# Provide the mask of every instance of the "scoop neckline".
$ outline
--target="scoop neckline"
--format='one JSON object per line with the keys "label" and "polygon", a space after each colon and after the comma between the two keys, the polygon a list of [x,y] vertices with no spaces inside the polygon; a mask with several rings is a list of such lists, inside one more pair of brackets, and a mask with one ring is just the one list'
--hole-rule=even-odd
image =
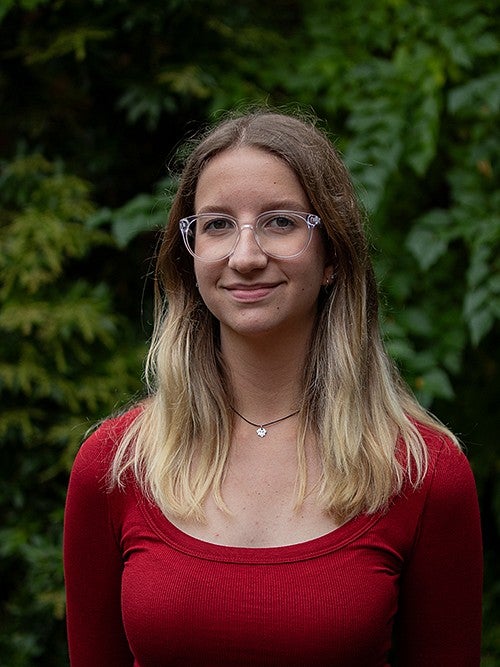
{"label": "scoop neckline", "polygon": [[185,532],[173,524],[157,506],[149,501],[136,488],[136,494],[139,508],[150,527],[161,540],[176,550],[196,558],[220,562],[247,564],[263,564],[295,562],[320,557],[345,547],[368,531],[380,518],[380,513],[359,515],[341,525],[332,531],[304,541],[286,545],[262,547],[252,547],[218,544],[195,537]]}

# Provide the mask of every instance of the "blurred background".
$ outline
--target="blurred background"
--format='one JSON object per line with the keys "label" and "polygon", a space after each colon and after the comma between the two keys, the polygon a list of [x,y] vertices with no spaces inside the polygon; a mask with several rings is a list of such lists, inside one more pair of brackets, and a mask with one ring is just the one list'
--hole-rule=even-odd
{"label": "blurred background", "polygon": [[500,230],[498,181],[500,78],[496,0],[271,0],[0,0],[0,578],[0,664],[9,667],[32,665],[60,667],[68,664],[65,641],[61,540],[64,499],[71,462],[89,427],[142,393],[142,363],[151,329],[151,275],[159,228],[164,225],[175,181],[176,155],[180,145],[223,112],[263,104],[315,112],[346,160],[369,219],[369,232],[383,300],[383,323],[388,347],[417,396],[461,437],[475,473],[482,510],[486,560],[483,667],[500,665],[500,492],[499,406]]}

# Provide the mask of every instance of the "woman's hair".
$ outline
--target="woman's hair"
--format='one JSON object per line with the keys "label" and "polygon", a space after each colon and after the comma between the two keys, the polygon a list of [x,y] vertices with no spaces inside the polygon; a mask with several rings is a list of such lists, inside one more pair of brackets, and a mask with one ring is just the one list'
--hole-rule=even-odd
{"label": "woman's hair", "polygon": [[226,510],[221,492],[233,427],[231,386],[219,350],[218,323],[201,300],[196,285],[192,258],[185,248],[179,231],[178,220],[194,213],[194,199],[200,173],[215,155],[240,146],[257,147],[280,158],[296,173],[312,207],[322,220],[327,256],[334,267],[333,287],[319,297],[317,320],[303,372],[302,401],[299,414],[297,507],[304,500],[306,491],[305,438],[313,432],[321,455],[322,473],[317,496],[323,508],[341,521],[363,512],[374,512],[384,508],[392,495],[400,491],[405,480],[419,485],[427,469],[427,448],[416,425],[423,424],[454,438],[445,428],[424,411],[408,391],[384,349],[379,328],[377,287],[360,213],[347,170],[326,134],[319,130],[314,121],[263,109],[224,120],[197,143],[186,162],[157,257],[155,284],[155,326],[146,366],[149,396],[117,448],[110,476],[111,484],[123,485],[127,473],[132,471],[144,492],[170,515],[203,520],[203,501],[212,492],[220,508]]}

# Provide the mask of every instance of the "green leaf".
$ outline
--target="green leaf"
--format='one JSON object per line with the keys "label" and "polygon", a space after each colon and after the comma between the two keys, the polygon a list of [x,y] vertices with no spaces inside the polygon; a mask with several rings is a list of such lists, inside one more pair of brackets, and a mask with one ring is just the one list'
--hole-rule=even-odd
{"label": "green leaf", "polygon": [[454,396],[454,392],[448,376],[441,368],[434,368],[421,375],[418,382],[418,391],[427,396],[450,399]]}
{"label": "green leaf", "polygon": [[480,343],[481,339],[489,332],[492,327],[494,322],[494,318],[493,313],[488,309],[474,312],[468,319],[468,323],[471,335],[471,340],[473,345],[476,346]]}
{"label": "green leaf", "polygon": [[113,212],[112,217],[112,233],[118,244],[122,248],[126,246],[130,241],[140,233],[157,229],[165,226],[166,220],[166,213],[156,197],[144,194],[139,194],[119,209]]}
{"label": "green leaf", "polygon": [[26,62],[31,65],[38,64],[43,64],[55,58],[61,57],[73,53],[77,61],[85,60],[87,48],[87,42],[94,41],[102,41],[112,37],[112,31],[96,29],[86,26],[80,26],[74,28],[66,29],[57,34],[51,36],[51,40],[45,47],[31,50],[26,56]]}
{"label": "green leaf", "polygon": [[473,79],[462,85],[450,91],[448,98],[448,106],[451,113],[469,116],[475,116],[479,114],[491,114],[498,113],[500,106],[500,72],[493,72],[480,78]]}
{"label": "green leaf", "polygon": [[426,271],[439,260],[439,259],[446,251],[448,246],[447,242],[438,235],[432,230],[428,228],[421,228],[415,227],[410,233],[405,244],[418,262],[422,270]]}

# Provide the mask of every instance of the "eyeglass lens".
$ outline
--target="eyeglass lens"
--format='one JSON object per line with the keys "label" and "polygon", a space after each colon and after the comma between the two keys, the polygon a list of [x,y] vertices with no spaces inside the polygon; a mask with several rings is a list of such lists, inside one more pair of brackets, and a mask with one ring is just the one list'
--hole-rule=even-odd
{"label": "eyeglass lens", "polygon": [[[311,229],[303,216],[292,212],[271,212],[258,218],[256,224],[252,227],[245,225],[242,229],[249,227],[250,233],[254,233],[256,241],[264,253],[276,257],[292,257],[304,251],[310,241]],[[233,251],[239,239],[241,230],[236,221],[229,216],[206,213],[193,217],[186,238],[192,253],[201,259],[208,261],[215,261],[229,256]]]}

